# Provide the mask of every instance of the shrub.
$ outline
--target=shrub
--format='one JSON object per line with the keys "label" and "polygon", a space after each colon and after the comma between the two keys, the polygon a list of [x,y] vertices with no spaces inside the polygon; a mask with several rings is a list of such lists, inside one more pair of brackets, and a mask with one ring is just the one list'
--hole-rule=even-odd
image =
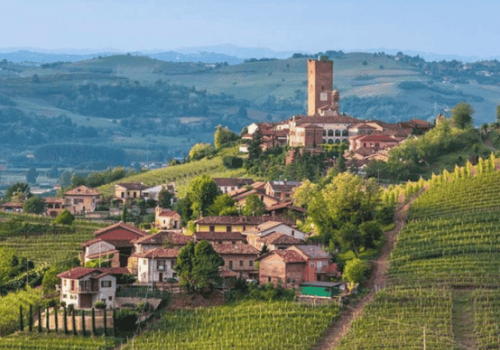
{"label": "shrub", "polygon": [[102,301],[97,301],[94,305],[95,308],[98,309],[105,309],[106,307],[106,303]]}
{"label": "shrub", "polygon": [[120,332],[134,332],[137,327],[138,316],[138,312],[134,310],[126,309],[118,309],[115,314],[115,321],[116,329]]}

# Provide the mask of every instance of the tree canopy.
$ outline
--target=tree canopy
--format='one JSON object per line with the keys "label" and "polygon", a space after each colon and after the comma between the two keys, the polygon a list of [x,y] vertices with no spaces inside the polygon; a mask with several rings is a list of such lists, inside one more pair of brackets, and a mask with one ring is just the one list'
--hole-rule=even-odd
{"label": "tree canopy", "polygon": [[162,188],[159,193],[158,198],[158,205],[163,208],[171,208],[172,204],[172,202],[173,194],[165,188]]}
{"label": "tree canopy", "polygon": [[500,103],[497,107],[496,112],[496,117],[498,122],[500,123]]}
{"label": "tree canopy", "polygon": [[466,103],[463,102],[458,104],[452,109],[452,118],[456,126],[462,129],[468,126],[472,126],[472,117],[474,113],[474,111],[470,105]]}
{"label": "tree canopy", "polygon": [[210,293],[217,284],[221,282],[221,278],[219,272],[219,268],[224,265],[224,261],[215,251],[212,245],[206,241],[202,241],[194,244],[191,240],[185,247],[181,249],[178,255],[177,262],[175,269],[179,275],[180,281],[180,286],[185,288],[190,293]]}
{"label": "tree canopy", "polygon": [[215,199],[219,194],[219,191],[215,182],[209,175],[201,175],[192,180],[188,187],[185,199],[185,205],[189,209],[191,218],[195,218],[200,215],[207,215],[209,207],[214,203]]}
{"label": "tree canopy", "polygon": [[23,207],[23,211],[27,213],[42,214],[45,210],[45,202],[43,198],[38,196],[33,196],[24,202]]}
{"label": "tree canopy", "polygon": [[12,185],[8,188],[7,189],[4,195],[4,200],[7,201],[11,201],[13,196],[17,193],[23,193],[27,199],[28,198],[31,197],[30,187],[27,183],[17,182]]}
{"label": "tree canopy", "polygon": [[350,284],[350,290],[355,283],[359,283],[363,280],[365,272],[367,268],[367,263],[357,258],[350,260],[346,263],[346,265],[344,269],[343,276]]}
{"label": "tree canopy", "polygon": [[243,214],[247,216],[262,216],[265,212],[266,207],[262,200],[261,200],[257,194],[253,194],[248,196],[245,198],[245,205],[243,209]]}
{"label": "tree canopy", "polygon": [[66,209],[59,213],[59,214],[54,220],[54,224],[60,224],[68,226],[72,224],[75,219],[75,217]]}
{"label": "tree canopy", "polygon": [[220,149],[226,145],[231,142],[239,139],[239,136],[235,133],[227,128],[228,127],[223,127],[220,125],[218,125],[215,132],[214,137],[214,145],[216,150]]}
{"label": "tree canopy", "polygon": [[238,210],[236,207],[234,199],[230,195],[226,194],[222,194],[217,197],[213,203],[208,209],[208,214],[214,216],[238,215]]}

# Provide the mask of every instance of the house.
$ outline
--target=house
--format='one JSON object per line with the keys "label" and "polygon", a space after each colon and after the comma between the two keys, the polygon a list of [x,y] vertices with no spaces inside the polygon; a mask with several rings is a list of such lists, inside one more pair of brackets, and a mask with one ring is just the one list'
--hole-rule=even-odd
{"label": "house", "polygon": [[137,274],[139,283],[160,283],[165,282],[169,279],[177,278],[177,274],[174,268],[176,264],[179,251],[177,248],[155,248],[157,249],[148,250],[141,253],[135,253],[130,257],[137,259]]}
{"label": "house", "polygon": [[371,134],[367,135],[360,135],[353,137],[349,138],[349,151],[353,152],[362,147],[376,150],[393,147],[400,143],[401,139],[396,138],[396,137],[383,134]]}
{"label": "house", "polygon": [[269,221],[264,223],[263,223],[242,232],[242,234],[246,237],[248,244],[253,246],[262,248],[260,243],[262,238],[267,236],[273,233],[280,233],[289,237],[295,238],[301,241],[305,241],[307,234],[301,231],[296,228],[281,222],[275,221]]}
{"label": "house", "polygon": [[61,292],[60,300],[68,305],[74,305],[74,309],[89,309],[93,307],[96,302],[100,301],[105,302],[107,308],[113,308],[114,304],[118,277],[125,274],[130,274],[127,268],[91,268],[77,267],[59,274],[56,276],[61,279]]}
{"label": "house", "polygon": [[114,196],[116,200],[121,203],[127,203],[133,200],[143,198],[142,192],[148,188],[142,183],[119,183],[114,185],[115,191]]}
{"label": "house", "polygon": [[337,276],[337,267],[335,263],[331,263],[329,254],[323,251],[320,247],[313,245],[298,245],[289,247],[285,250],[274,250],[258,258],[257,261],[260,261],[259,280],[262,285],[270,282],[276,285],[281,282],[285,288],[295,288],[306,282],[325,281],[328,276]]}
{"label": "house", "polygon": [[286,249],[294,245],[299,245],[304,243],[303,240],[293,237],[287,235],[283,233],[278,232],[274,232],[263,237],[255,237],[255,239],[248,240],[250,244],[261,252],[265,245],[269,251],[280,249]]}
{"label": "house", "polygon": [[151,199],[157,201],[159,197],[159,193],[164,189],[174,195],[171,199],[171,204],[172,206],[175,202],[175,183],[171,183],[167,185],[160,185],[147,188],[141,191],[142,198],[145,200]]}
{"label": "house", "polygon": [[15,212],[22,213],[23,211],[23,203],[13,202],[6,202],[1,204],[0,205],[0,210],[8,212]]}
{"label": "house", "polygon": [[64,210],[64,199],[60,198],[48,197],[49,198],[44,198],[45,206],[45,215],[55,218],[60,212]]}
{"label": "house", "polygon": [[265,188],[265,193],[269,196],[276,198],[281,201],[290,201],[292,197],[294,190],[298,187],[302,185],[302,182],[296,181],[288,181],[270,181],[266,183]]}
{"label": "house", "polygon": [[175,211],[167,209],[164,209],[159,206],[155,207],[155,227],[161,230],[176,230],[181,229],[182,225],[181,224],[181,216]]}
{"label": "house", "polygon": [[192,237],[194,238],[195,242],[205,240],[213,244],[246,244],[246,240],[244,236],[239,232],[195,232]]}
{"label": "house", "polygon": [[64,208],[68,210],[73,214],[80,215],[84,214],[88,212],[95,212],[96,204],[99,199],[101,195],[98,191],[83,185],[82,185],[68,191],[64,195]]}
{"label": "house", "polygon": [[254,189],[237,194],[234,194],[232,197],[236,202],[239,207],[242,208],[245,206],[246,202],[246,198],[251,195],[256,194],[263,203],[265,204],[266,208],[275,205],[279,203],[279,199],[273,197],[261,192],[261,191]]}
{"label": "house", "polygon": [[201,218],[194,221],[197,232],[244,232],[261,224],[270,221],[283,223],[291,227],[295,227],[295,223],[289,219],[279,216],[210,216]]}
{"label": "house", "polygon": [[134,245],[134,253],[129,257],[127,266],[131,272],[136,275],[138,274],[138,265],[139,263],[137,253],[144,253],[148,251],[160,248],[170,248],[179,250],[186,245],[190,241],[194,238],[175,232],[167,231],[163,231],[155,234],[142,237],[132,241]]}
{"label": "house", "polygon": [[225,265],[221,268],[221,272],[229,272],[236,277],[248,279],[249,278],[258,278],[258,271],[255,266],[254,261],[258,258],[260,251],[251,246],[246,244],[213,244],[215,252],[224,259]]}
{"label": "house", "polygon": [[290,212],[291,212],[299,216],[304,216],[307,212],[307,210],[303,208],[294,205],[292,201],[285,201],[287,202],[282,202],[266,207],[266,213],[273,215],[284,215]]}
{"label": "house", "polygon": [[126,223],[121,222],[101,229],[94,232],[95,238],[82,244],[83,249],[82,256],[82,262],[84,263],[90,260],[97,259],[105,257],[111,261],[111,267],[126,267],[128,263],[128,257],[134,252],[134,243],[131,242],[147,235],[146,232]]}
{"label": "house", "polygon": [[250,185],[254,182],[252,179],[246,178],[215,178],[212,180],[214,180],[216,184],[218,189],[223,193],[228,193],[236,190],[243,187],[244,186]]}

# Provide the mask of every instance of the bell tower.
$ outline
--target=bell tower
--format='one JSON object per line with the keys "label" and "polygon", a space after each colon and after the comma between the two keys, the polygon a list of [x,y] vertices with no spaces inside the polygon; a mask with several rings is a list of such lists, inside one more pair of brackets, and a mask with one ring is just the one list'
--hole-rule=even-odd
{"label": "bell tower", "polygon": [[308,60],[307,64],[308,74],[308,108],[307,115],[310,116],[319,114],[318,110],[323,107],[332,105],[333,71],[333,61],[322,58],[318,60]]}

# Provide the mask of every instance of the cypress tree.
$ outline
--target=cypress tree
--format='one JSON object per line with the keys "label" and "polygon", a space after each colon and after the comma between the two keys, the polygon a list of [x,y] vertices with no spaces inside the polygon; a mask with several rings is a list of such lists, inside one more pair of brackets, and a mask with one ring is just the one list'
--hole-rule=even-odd
{"label": "cypress tree", "polygon": [[76,312],[73,308],[72,314],[72,318],[73,334],[76,335],[77,335],[76,318],[75,316]]}
{"label": "cypress tree", "polygon": [[23,331],[24,329],[23,318],[23,314],[22,305],[20,305],[19,314],[19,325],[20,331]]}
{"label": "cypress tree", "polygon": [[55,307],[53,308],[54,312],[54,316],[55,330],[57,334],[58,332],[58,312],[57,307]]}
{"label": "cypress tree", "polygon": [[104,315],[104,336],[107,336],[107,316],[106,309],[103,309]]}
{"label": "cypress tree", "polygon": [[50,318],[49,307],[47,307],[46,310],[46,330],[48,334],[50,331]]}
{"label": "cypress tree", "polygon": [[96,331],[95,316],[95,310],[96,309],[92,308],[92,331],[93,335],[96,335]]}
{"label": "cypress tree", "polygon": [[86,335],[85,322],[85,312],[83,309],[81,313],[82,329],[82,335],[84,336]]}
{"label": "cypress tree", "polygon": [[29,321],[28,319],[29,325],[29,332],[32,332],[33,330],[33,324],[32,305],[30,305],[29,308]]}
{"label": "cypress tree", "polygon": [[41,314],[41,308],[39,305],[38,310],[38,331],[39,333],[42,332]]}
{"label": "cypress tree", "polygon": [[67,311],[66,306],[63,306],[63,320],[64,334],[68,335],[68,331],[67,316]]}

